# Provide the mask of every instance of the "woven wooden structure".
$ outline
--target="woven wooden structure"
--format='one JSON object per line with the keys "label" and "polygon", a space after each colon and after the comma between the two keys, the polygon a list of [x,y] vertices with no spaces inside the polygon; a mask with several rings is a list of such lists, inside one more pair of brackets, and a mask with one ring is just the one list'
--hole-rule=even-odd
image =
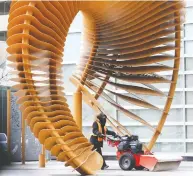
{"label": "woven wooden structure", "polygon": [[[180,61],[180,52],[181,24],[183,20],[183,3],[179,1],[122,1],[124,2],[109,1],[13,1],[11,5],[10,12],[8,29],[7,50],[10,55],[7,59],[12,62],[11,67],[15,69],[13,81],[18,82],[13,88],[18,90],[16,94],[19,98],[17,102],[20,106],[23,115],[35,136],[59,161],[64,161],[66,166],[71,166],[82,174],[93,174],[102,166],[102,159],[96,151],[92,151],[92,146],[77,126],[74,120],[65,98],[62,83],[62,64],[63,51],[65,47],[65,42],[70,25],[78,12],[82,11],[84,18],[84,26],[83,39],[80,62],[78,69],[70,79],[77,87],[79,92],[82,92],[83,98],[96,112],[101,111],[106,112],[97,100],[100,96],[109,103],[127,116],[141,123],[151,129],[154,133],[146,149],[151,150],[157,139],[161,131],[168,114],[174,94],[177,80]],[[163,112],[156,128],[142,118],[119,105],[105,92],[119,97],[129,103],[146,108],[154,109]],[[143,95],[162,97],[166,97],[166,101],[164,109],[160,109],[154,105],[138,96]],[[108,123],[121,135],[126,134],[130,134],[128,130],[107,114],[108,116]],[[153,85],[157,83],[170,85],[169,93],[166,95]],[[128,92],[128,96],[106,88],[106,84]],[[164,71],[172,71],[172,79],[167,79],[159,73]],[[167,61],[171,61],[174,64],[166,65]],[[90,94],[89,89],[93,91],[95,95]],[[113,77],[117,81],[112,81]]]}

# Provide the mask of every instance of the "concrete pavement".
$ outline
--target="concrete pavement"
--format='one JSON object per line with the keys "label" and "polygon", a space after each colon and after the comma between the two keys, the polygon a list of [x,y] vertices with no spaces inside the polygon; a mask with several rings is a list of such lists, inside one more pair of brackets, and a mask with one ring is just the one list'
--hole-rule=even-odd
{"label": "concrete pavement", "polygon": [[[79,175],[76,171],[72,172],[73,169],[70,167],[64,167],[64,163],[55,161],[48,161],[45,168],[39,168],[38,166],[38,162],[27,162],[24,166],[20,163],[15,163],[10,166],[8,166],[1,168],[0,172],[0,176],[32,176],[30,175],[37,176],[74,176]],[[102,171],[98,171],[96,175],[103,176],[123,176],[127,175],[132,176],[192,176],[193,174],[193,162],[182,162],[178,170],[170,171],[159,172],[139,171],[134,171],[136,170],[130,171],[124,171],[120,169],[117,161],[107,161],[108,165],[110,166],[109,169]]]}

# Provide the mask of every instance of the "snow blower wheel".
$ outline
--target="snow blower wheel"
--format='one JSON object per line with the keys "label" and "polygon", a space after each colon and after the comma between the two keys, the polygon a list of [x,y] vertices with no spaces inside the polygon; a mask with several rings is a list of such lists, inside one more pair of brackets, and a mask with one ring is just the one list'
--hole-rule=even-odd
{"label": "snow blower wheel", "polygon": [[120,158],[119,161],[119,165],[122,170],[132,170],[135,166],[135,160],[133,156],[134,155],[132,155],[128,153],[125,153],[127,154],[123,154]]}

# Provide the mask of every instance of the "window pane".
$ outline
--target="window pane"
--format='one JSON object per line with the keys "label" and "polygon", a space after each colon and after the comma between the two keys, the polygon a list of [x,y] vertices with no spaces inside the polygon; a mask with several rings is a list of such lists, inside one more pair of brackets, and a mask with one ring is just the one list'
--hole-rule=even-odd
{"label": "window pane", "polygon": [[193,104],[193,92],[191,91],[187,92],[186,93],[186,104]]}
{"label": "window pane", "polygon": [[185,31],[184,29],[185,33],[185,36],[188,40],[190,37],[193,38],[193,24],[185,24]]}
{"label": "window pane", "polygon": [[185,41],[185,54],[191,55],[192,54],[193,42],[193,41]]}
{"label": "window pane", "polygon": [[[139,96],[141,97],[145,100],[149,102],[154,104],[155,105],[165,105],[166,99],[166,97],[162,97],[150,96],[142,95],[144,96]],[[181,92],[175,92],[172,104],[175,105],[175,104],[178,105],[183,104],[183,98],[182,100],[183,93]]]}
{"label": "window pane", "polygon": [[192,22],[193,11],[193,7],[187,7],[186,9],[186,13],[185,17],[187,22]]}
{"label": "window pane", "polygon": [[192,68],[193,62],[193,58],[189,57],[187,58],[185,58],[185,69],[186,71],[193,70],[193,66]]}
{"label": "window pane", "polygon": [[160,136],[158,137],[161,139],[174,139],[172,138],[177,139],[183,138],[184,133],[183,131],[183,127],[181,126],[164,126],[163,130],[162,131]]}
{"label": "window pane", "polygon": [[[126,125],[133,122],[137,122],[131,118],[127,116],[123,113],[119,111],[118,112],[118,120],[123,126],[125,124]],[[138,112],[139,115],[140,113],[140,111],[130,110],[128,111],[130,111],[137,114],[136,112]]]}
{"label": "window pane", "polygon": [[185,75],[186,87],[187,88],[193,88],[193,80],[192,82],[193,78],[193,75],[191,74],[189,75]]}
{"label": "window pane", "polygon": [[4,5],[5,3],[4,2],[0,2],[0,15],[3,15],[4,13]]}
{"label": "window pane", "polygon": [[66,94],[65,98],[67,99],[67,104],[68,104],[71,111],[73,111],[73,96],[69,95],[68,97]]}
{"label": "window pane", "polygon": [[[154,86],[159,89],[164,88],[169,88],[170,86],[170,84],[166,83],[157,83],[155,84],[151,84]],[[179,75],[178,78],[177,84],[177,88],[182,88],[183,86],[183,79],[182,75]],[[164,75],[163,77],[169,80],[173,79],[172,78],[172,75],[168,75],[166,76]]]}
{"label": "window pane", "polygon": [[0,41],[5,41],[5,32],[0,32]]}
{"label": "window pane", "polygon": [[192,116],[193,112],[193,109],[191,107],[190,109],[186,109],[186,121],[188,122],[192,122],[193,120]]}
{"label": "window pane", "polygon": [[153,152],[183,152],[184,147],[183,143],[156,143],[153,149]]}
{"label": "window pane", "polygon": [[167,122],[182,122],[183,120],[183,110],[181,109],[170,109],[167,119],[166,123]]}
{"label": "window pane", "polygon": [[[153,96],[143,95],[138,95],[138,97],[144,99],[142,100],[146,101],[150,103],[154,103],[154,105],[156,101],[156,105],[164,105],[166,100],[166,97]],[[123,106],[133,106],[135,105],[131,103],[124,100],[120,98],[118,98],[118,103],[122,105]],[[125,95],[133,97],[136,97],[129,94],[125,94]]]}
{"label": "window pane", "polygon": [[29,127],[27,127],[26,130],[26,140],[27,138],[26,142],[27,140],[26,145],[26,160],[38,160],[38,157],[41,151],[41,145],[38,140],[31,131]]}
{"label": "window pane", "polygon": [[90,127],[83,127],[83,133],[85,136],[86,137],[89,139],[91,134],[92,134],[92,128]]}
{"label": "window pane", "polygon": [[65,43],[64,58],[63,56],[64,63],[77,63],[77,61],[78,61],[80,57],[80,53],[81,39],[81,33],[71,33],[69,34],[68,35]]}
{"label": "window pane", "polygon": [[[183,131],[183,127],[181,126],[164,126],[163,130],[162,131],[160,137],[159,135],[159,139],[178,139],[183,138],[184,133]],[[144,126],[129,126],[131,127],[127,127],[128,131],[130,131],[132,135],[137,135],[140,137],[138,138],[150,139],[153,134],[151,130],[148,128]]]}
{"label": "window pane", "polygon": [[128,131],[132,132],[131,133],[131,134],[136,135],[140,136],[139,137],[139,139],[143,138],[147,139],[148,138],[149,139],[153,134],[153,132],[148,128],[144,126],[129,126],[131,127],[127,127]]}
{"label": "window pane", "polygon": [[[146,109],[137,109],[135,110],[129,110],[133,113],[137,115],[143,119],[149,122],[158,122],[160,120],[162,113],[161,111]],[[167,119],[167,122],[182,122],[183,120],[183,113],[182,109],[171,109],[169,112]],[[122,113],[120,112],[118,112],[118,119],[121,124],[128,124],[132,122],[136,122]]]}
{"label": "window pane", "polygon": [[[98,100],[102,107],[104,108],[105,112],[106,112],[114,118],[116,117],[116,109],[113,107],[115,106],[113,106],[107,102],[107,101],[102,98],[99,98]],[[110,98],[113,99],[113,95],[109,95]]]}
{"label": "window pane", "polygon": [[193,126],[187,126],[187,138],[190,139],[190,138],[193,139]]}
{"label": "window pane", "polygon": [[64,88],[65,88],[64,91],[67,92],[75,92],[76,88],[69,80],[69,79],[72,75],[75,70],[76,66],[75,64],[65,64],[67,65],[63,65],[62,70],[63,70],[63,74]]}
{"label": "window pane", "polygon": [[9,13],[11,1],[6,1],[5,4],[5,9],[4,13],[5,15]]}
{"label": "window pane", "polygon": [[[161,111],[154,110],[144,109],[137,109],[135,110],[129,110],[133,113],[139,116],[145,120],[149,122],[157,122],[160,118],[162,113],[161,112]],[[133,120],[122,113],[120,112],[118,112],[118,119],[121,124],[129,124],[129,122],[137,122]]]}
{"label": "window pane", "polygon": [[193,1],[191,0],[186,0],[186,4],[185,2],[186,7],[193,6]]}
{"label": "window pane", "polygon": [[85,124],[88,125],[92,126],[93,123],[95,119],[96,114],[95,113],[93,109],[85,103],[84,102],[83,100],[82,112],[83,122],[83,127]]}
{"label": "window pane", "polygon": [[193,153],[193,143],[187,143],[187,152],[189,153]]}

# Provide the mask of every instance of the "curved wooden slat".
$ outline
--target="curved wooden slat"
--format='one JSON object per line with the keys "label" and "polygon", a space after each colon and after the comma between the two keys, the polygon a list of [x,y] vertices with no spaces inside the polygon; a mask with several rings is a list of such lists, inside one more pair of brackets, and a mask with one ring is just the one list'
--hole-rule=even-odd
{"label": "curved wooden slat", "polygon": [[[9,66],[14,69],[12,81],[18,83],[12,87],[18,91],[14,94],[19,97],[17,103],[20,103],[20,109],[31,130],[39,140],[41,144],[44,144],[59,161],[65,161],[67,166],[71,165],[75,169],[82,175],[93,174],[102,167],[102,158],[97,152],[92,150],[92,146],[75,124],[64,94],[64,88],[62,80],[62,71],[63,53],[66,39],[70,25],[78,12],[82,11],[84,18],[83,43],[82,41],[81,60],[77,72],[79,84],[76,84],[78,89],[83,90],[83,85],[85,84],[96,93],[94,97],[86,92],[84,98],[89,105],[97,111],[105,111],[96,100],[98,97],[104,97],[106,101],[127,115],[153,129],[151,125],[138,116],[125,109],[107,96],[104,91],[106,86],[110,85],[120,89],[125,90],[131,94],[143,94],[153,96],[165,96],[163,92],[153,86],[154,83],[165,83],[171,85],[164,111],[155,133],[149,146],[149,150],[153,146],[165,122],[174,94],[179,67],[180,39],[181,26],[183,19],[183,2],[179,1],[87,1],[13,1],[10,8],[7,41],[8,46],[7,50],[9,54],[8,59],[11,63]],[[156,109],[156,106],[149,103],[139,98],[134,98],[119,94],[112,90],[106,89],[111,93],[129,102],[148,108]],[[126,134],[130,133],[119,123],[108,117],[109,124],[120,134]],[[158,74],[163,71],[169,71],[173,73],[173,79],[169,80]],[[93,86],[96,79],[100,82],[100,86]],[[165,61],[175,63],[170,65],[165,64]],[[121,80],[126,83],[117,83]],[[116,82],[111,80],[116,78]],[[99,164],[93,164],[94,161]]]}

